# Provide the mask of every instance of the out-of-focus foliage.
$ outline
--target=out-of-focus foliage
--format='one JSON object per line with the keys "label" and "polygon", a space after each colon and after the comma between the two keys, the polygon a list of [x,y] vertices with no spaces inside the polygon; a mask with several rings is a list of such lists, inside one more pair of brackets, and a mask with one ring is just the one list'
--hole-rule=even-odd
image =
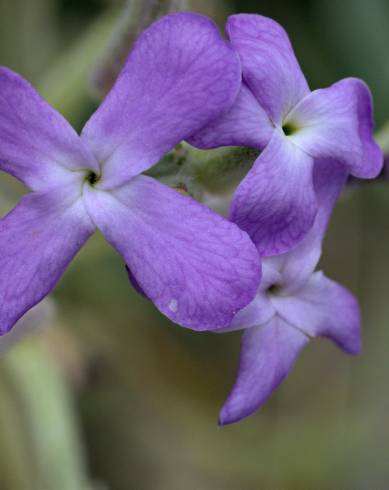
{"label": "out-of-focus foliage", "polygon": [[[239,333],[221,335],[196,334],[169,323],[150,304],[131,289],[121,258],[97,235],[92,238],[73,263],[54,294],[56,313],[38,332],[26,338],[0,358],[0,469],[2,490],[77,490],[81,489],[146,490],[289,490],[342,488],[351,490],[386,489],[389,479],[389,391],[386,386],[389,375],[389,188],[387,183],[350,186],[339,203],[326,240],[322,264],[328,275],[351,288],[360,298],[364,320],[364,352],[359,358],[350,359],[324,340],[314,342],[302,355],[290,377],[258,414],[234,426],[221,429],[216,427],[217,413],[234,380],[239,350]],[[93,76],[123,12],[123,2],[103,0],[0,0],[0,62],[18,71],[39,87],[43,95],[79,129],[98,103],[90,89]],[[372,87],[379,126],[389,119],[389,4],[383,0],[261,0],[210,1],[194,0],[191,9],[215,14],[222,25],[227,13],[235,11],[257,12],[274,17],[287,28],[311,87],[326,86],[344,76],[362,76]],[[10,178],[0,176],[0,213],[6,212],[24,190]]]}

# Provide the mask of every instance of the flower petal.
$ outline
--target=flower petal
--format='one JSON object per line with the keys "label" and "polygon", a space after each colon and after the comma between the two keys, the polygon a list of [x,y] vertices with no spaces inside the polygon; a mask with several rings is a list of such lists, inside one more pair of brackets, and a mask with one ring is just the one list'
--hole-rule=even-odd
{"label": "flower petal", "polygon": [[41,98],[31,85],[17,74],[6,68],[0,66],[0,169],[13,175],[33,190],[44,190],[57,185],[69,176],[70,171],[88,168],[97,171],[98,166],[93,156],[66,120]]}
{"label": "flower petal", "polygon": [[263,292],[258,292],[254,300],[236,314],[228,327],[217,331],[219,333],[238,330],[266,324],[275,314],[275,309],[267,294]]}
{"label": "flower petal", "polygon": [[361,178],[374,178],[380,173],[383,163],[383,154],[373,138],[373,114],[371,94],[366,84],[361,80],[353,78],[349,78],[340,81],[325,89],[316,90],[303,99],[291,112],[285,122],[290,122],[300,129],[291,137],[294,142],[314,157],[332,158],[344,163],[351,174]]}
{"label": "flower petal", "polygon": [[242,64],[243,79],[251,90],[274,124],[280,125],[283,117],[310,91],[297,61],[287,34],[281,26],[273,20],[259,15],[249,14],[232,15],[227,21],[227,31],[232,44],[238,53]]}
{"label": "flower petal", "polygon": [[176,13],[164,17],[156,22],[141,35],[127,61],[115,85],[103,103],[84,128],[82,136],[91,146],[98,159],[104,164],[102,181],[99,187],[106,189],[122,184],[156,163],[164,153],[230,108],[240,88],[241,74],[238,57],[230,45],[223,41],[214,23],[201,15],[189,13]]}
{"label": "flower petal", "polygon": [[230,110],[189,138],[188,142],[194,146],[203,149],[216,148],[222,146],[241,146],[257,148],[263,148],[269,141],[274,130],[269,118],[252,93],[245,84],[242,84],[241,89],[233,105]]}
{"label": "flower petal", "polygon": [[175,322],[192,329],[203,330],[227,326],[236,312],[245,306],[254,298],[260,279],[260,263],[256,249],[246,234],[236,226],[195,201],[145,176],[139,176],[123,187],[107,192],[87,187],[85,191],[86,204],[89,213],[106,238],[123,257],[139,287],[155,304],[159,310]]}
{"label": "flower petal", "polygon": [[24,313],[47,295],[54,287],[78,250],[94,231],[94,226],[86,213],[82,201],[79,197],[79,190],[73,183],[42,193],[33,193],[25,196],[15,208],[0,221],[0,335],[5,334]]}
{"label": "flower petal", "polygon": [[278,313],[291,324],[300,329],[310,336],[324,336],[329,338],[345,351],[351,354],[358,354],[361,348],[360,329],[360,316],[358,302],[350,292],[335,282],[327,278],[320,272],[316,272],[311,277],[307,284],[292,296],[284,297],[274,297],[272,301]]}
{"label": "flower petal", "polygon": [[264,326],[250,328],[244,332],[242,340],[240,363],[237,379],[233,388],[219,415],[219,424],[224,425],[236,422],[252,414],[263,404],[288,374],[301,350],[308,343],[309,338],[297,329],[292,327],[279,317],[275,317]]}
{"label": "flower petal", "polygon": [[277,280],[274,284],[282,285],[284,293],[288,294],[292,293],[306,283],[313,272],[321,256],[323,238],[333,209],[336,202],[347,179],[347,172],[342,165],[336,162],[326,159],[326,160],[315,161],[314,170],[314,186],[318,203],[318,209],[313,226],[304,239],[294,248],[288,252],[276,256],[264,258],[263,267],[263,277],[261,285],[267,283],[267,272],[270,267],[279,271],[281,275],[279,283]]}
{"label": "flower petal", "polygon": [[253,167],[237,189],[231,206],[230,219],[249,234],[256,245],[261,255],[274,255],[287,251],[298,243],[306,234],[312,226],[316,215],[317,205],[312,178],[313,159],[290,142],[278,129],[274,133],[270,142],[256,161]]}

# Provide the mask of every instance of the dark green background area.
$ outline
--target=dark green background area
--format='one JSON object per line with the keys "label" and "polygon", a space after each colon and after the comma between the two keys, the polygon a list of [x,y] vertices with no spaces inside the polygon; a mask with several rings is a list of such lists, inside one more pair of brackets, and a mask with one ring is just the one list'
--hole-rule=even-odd
{"label": "dark green background area", "polygon": [[[312,490],[385,490],[389,484],[389,298],[389,188],[385,182],[348,187],[338,204],[326,241],[321,265],[326,274],[350,288],[359,297],[363,314],[364,354],[355,358],[347,357],[326,340],[315,340],[303,353],[289,377],[260,412],[237,425],[221,429],[216,426],[218,412],[232,385],[238,362],[240,334],[197,334],[169,323],[146,300],[132,291],[121,258],[96,234],[76,258],[53,294],[57,313],[45,328],[26,338],[0,358],[0,490]],[[106,47],[122,14],[123,2],[103,0],[0,0],[0,62],[26,76],[57,109],[79,130],[99,102],[96,89],[96,66],[107,60]],[[195,0],[192,9],[215,15],[221,26],[230,12],[256,12],[273,17],[286,27],[311,88],[324,87],[346,76],[362,76],[373,91],[378,129],[389,119],[389,2],[382,0],[251,1],[219,2]],[[11,179],[0,174],[0,213],[5,213],[25,190]]]}

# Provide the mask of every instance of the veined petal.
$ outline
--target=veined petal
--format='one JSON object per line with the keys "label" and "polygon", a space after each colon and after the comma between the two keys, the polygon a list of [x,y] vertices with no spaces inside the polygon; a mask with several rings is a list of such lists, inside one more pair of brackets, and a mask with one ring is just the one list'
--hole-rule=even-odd
{"label": "veined petal", "polygon": [[33,193],[25,196],[15,208],[0,221],[0,335],[4,335],[25,312],[45,297],[54,287],[70,262],[80,248],[93,232],[95,228],[86,212],[82,201],[79,196],[80,191],[76,185],[67,183],[49,191]]}
{"label": "veined petal", "polygon": [[374,178],[380,173],[383,163],[383,153],[373,139],[373,114],[371,94],[366,84],[361,80],[353,78],[349,78],[340,81],[325,89],[316,90],[303,99],[290,113],[285,122],[289,122],[299,129],[291,137],[294,142],[314,157],[327,158],[333,158],[343,163],[352,175],[362,178]]}
{"label": "veined petal", "polygon": [[310,336],[323,336],[329,338],[345,351],[351,354],[358,354],[361,348],[360,329],[360,316],[358,302],[350,292],[335,282],[327,278],[320,272],[315,272],[304,287],[295,292],[293,296],[283,297],[274,297],[272,301],[277,311],[284,319]]}
{"label": "veined petal", "polygon": [[274,318],[264,326],[254,327],[246,330],[243,335],[241,348],[240,363],[237,379],[233,388],[219,415],[220,426],[236,422],[250,415],[262,406],[271,394],[275,390],[288,374],[301,350],[309,341],[308,337],[278,317]]}
{"label": "veined petal", "polygon": [[274,284],[282,285],[284,294],[288,294],[293,292],[305,284],[315,269],[321,255],[323,238],[334,206],[342,190],[347,179],[347,172],[343,166],[337,162],[326,159],[326,160],[315,161],[314,170],[314,186],[318,204],[318,209],[313,226],[309,231],[304,239],[293,249],[285,253],[275,256],[265,258],[263,264],[263,277],[261,285],[266,282],[269,283],[267,279],[267,272],[270,267],[280,272],[280,278],[279,282],[275,281]]}
{"label": "veined petal", "polygon": [[198,148],[207,149],[223,146],[243,146],[257,148],[263,148],[269,141],[274,130],[274,127],[265,111],[260,105],[248,87],[243,83],[240,91],[231,109],[193,135],[187,142]]}
{"label": "veined petal", "polygon": [[309,88],[297,61],[288,37],[284,29],[274,20],[259,15],[249,14],[240,14],[229,17],[227,24],[227,31],[232,44],[239,54],[242,66],[243,79],[251,90],[274,124],[279,125],[286,114],[305,96],[309,93]]}
{"label": "veined petal", "polygon": [[249,234],[257,247],[261,255],[274,255],[285,252],[297,244],[306,234],[313,224],[317,209],[317,204],[312,177],[313,159],[290,142],[278,129],[274,133],[270,142],[255,162],[253,167],[237,189],[231,206],[230,219]]}
{"label": "veined petal", "polygon": [[196,330],[204,330],[228,326],[234,314],[249,303],[254,297],[260,280],[260,264],[257,252],[249,237],[236,226],[195,201],[145,176],[138,176],[126,185],[109,192],[86,187],[84,195],[89,214],[107,239],[123,257],[138,287],[152,300],[159,310],[175,322]]}
{"label": "veined petal", "polygon": [[214,22],[200,15],[189,13],[176,13],[164,17],[156,22],[141,35],[127,61],[115,85],[103,103],[84,128],[82,137],[90,145],[99,161],[103,163],[103,178],[99,187],[106,189],[121,185],[157,162],[162,155],[230,108],[240,88],[241,74],[238,57],[230,45],[223,41]]}
{"label": "veined petal", "polygon": [[34,190],[45,190],[58,185],[73,171],[84,169],[98,170],[98,166],[93,156],[73,129],[62,116],[43,100],[31,85],[17,74],[6,68],[0,66],[0,169],[12,175]]}

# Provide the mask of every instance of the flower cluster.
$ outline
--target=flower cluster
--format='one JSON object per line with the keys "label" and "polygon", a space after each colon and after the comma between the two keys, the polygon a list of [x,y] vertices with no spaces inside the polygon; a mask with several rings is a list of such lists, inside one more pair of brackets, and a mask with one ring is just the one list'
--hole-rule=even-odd
{"label": "flower cluster", "polygon": [[[357,301],[349,292],[315,270],[328,220],[348,175],[373,179],[382,168],[382,153],[373,140],[372,102],[368,87],[358,79],[345,79],[326,89],[310,91],[285,32],[275,21],[256,15],[238,15],[230,17],[227,24],[228,41],[224,41],[212,21],[194,13],[176,13],[158,20],[139,37],[113,88],[79,134],[19,76],[6,68],[0,68],[0,169],[19,179],[31,190],[10,213],[0,220],[0,334],[6,334],[24,313],[42,300],[54,287],[77,252],[97,228],[124,259],[131,284],[154,303],[158,309],[176,323],[195,330],[227,331],[244,328],[240,368],[237,381],[220,415],[220,424],[232,423],[256,411],[287,374],[297,356],[312,336],[330,337],[344,350],[355,355],[360,349],[360,321]],[[144,174],[183,139],[202,150],[226,146],[243,146],[260,150],[260,155],[243,181],[236,187],[228,220],[196,201]]]}

